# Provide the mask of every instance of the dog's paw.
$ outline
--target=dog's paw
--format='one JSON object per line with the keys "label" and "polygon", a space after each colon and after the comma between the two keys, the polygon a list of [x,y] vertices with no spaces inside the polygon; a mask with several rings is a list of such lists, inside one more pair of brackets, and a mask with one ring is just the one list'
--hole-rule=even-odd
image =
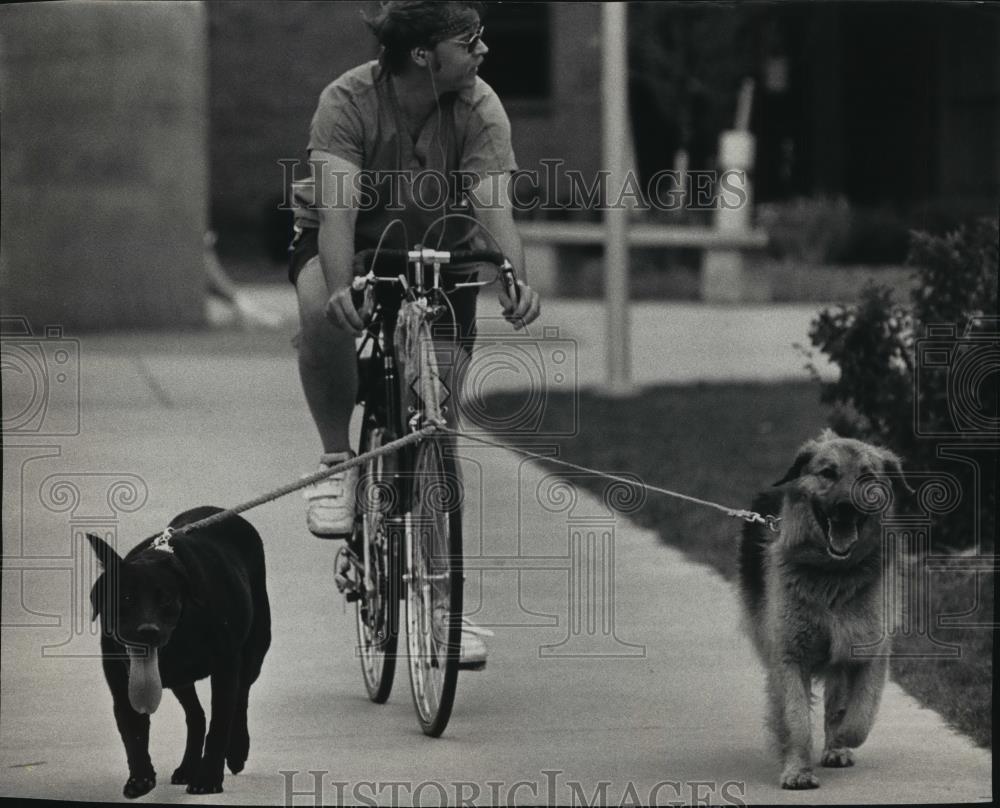
{"label": "dog's paw", "polygon": [[234,774],[241,772],[244,768],[249,752],[249,746],[250,740],[248,734],[245,730],[241,732],[234,728],[233,736],[230,742],[226,757],[226,763],[230,771]]}
{"label": "dog's paw", "polygon": [[843,768],[853,766],[854,762],[852,753],[850,749],[845,747],[836,747],[824,749],[821,760],[821,764],[825,767],[836,768]]}
{"label": "dog's paw", "polygon": [[196,779],[197,769],[197,764],[190,766],[183,763],[171,774],[171,784],[176,785],[187,785]]}
{"label": "dog's paw", "polygon": [[786,770],[781,777],[781,785],[782,789],[801,790],[819,788],[819,781],[811,769],[807,768]]}
{"label": "dog's paw", "polygon": [[143,777],[130,776],[123,788],[123,795],[129,799],[134,799],[142,796],[150,792],[156,785],[155,774],[151,776]]}
{"label": "dog's paw", "polygon": [[196,795],[223,793],[223,789],[221,781],[217,782],[204,782],[198,781],[189,784],[185,792]]}

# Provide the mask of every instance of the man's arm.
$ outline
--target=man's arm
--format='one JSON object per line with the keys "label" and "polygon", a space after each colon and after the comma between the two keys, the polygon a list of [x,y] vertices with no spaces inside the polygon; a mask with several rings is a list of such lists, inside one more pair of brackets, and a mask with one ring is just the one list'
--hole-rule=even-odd
{"label": "man's arm", "polygon": [[535,320],[540,312],[540,301],[538,295],[528,284],[522,243],[513,216],[512,203],[509,192],[510,174],[492,174],[469,194],[478,221],[496,238],[499,248],[513,263],[520,291],[519,301],[515,304],[502,289],[499,295],[505,318],[519,329]]}
{"label": "man's arm", "polygon": [[319,218],[318,248],[320,263],[330,296],[326,309],[327,315],[339,328],[357,333],[365,326],[352,301],[349,287],[353,277],[354,235],[357,213],[355,181],[360,169],[349,161],[324,151],[314,150],[310,155],[316,187],[315,202]]}

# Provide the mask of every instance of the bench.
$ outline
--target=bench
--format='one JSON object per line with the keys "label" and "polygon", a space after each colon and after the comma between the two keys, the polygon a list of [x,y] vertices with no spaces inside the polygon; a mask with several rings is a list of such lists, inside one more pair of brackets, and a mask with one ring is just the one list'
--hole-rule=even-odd
{"label": "bench", "polygon": [[[764,230],[738,227],[714,227],[636,223],[629,226],[627,235],[629,247],[699,248],[703,251],[701,274],[702,299],[706,302],[739,302],[743,296],[743,259],[745,251],[763,249],[768,245],[768,235]],[[557,247],[561,245],[601,245],[605,238],[605,227],[598,222],[566,222],[518,221],[518,230],[522,239],[531,285],[542,295],[555,293],[558,264]],[[724,217],[719,224],[727,222]]]}

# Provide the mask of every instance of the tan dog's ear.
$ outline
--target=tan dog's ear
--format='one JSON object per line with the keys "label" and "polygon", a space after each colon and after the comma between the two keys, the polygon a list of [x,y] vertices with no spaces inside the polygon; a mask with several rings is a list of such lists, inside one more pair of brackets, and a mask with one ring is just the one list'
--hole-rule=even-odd
{"label": "tan dog's ear", "polygon": [[885,449],[881,450],[885,472],[889,475],[891,481],[898,494],[904,492],[909,495],[915,494],[915,490],[910,486],[903,472],[900,459],[896,455]]}
{"label": "tan dog's ear", "polygon": [[817,443],[813,441],[809,441],[801,447],[797,456],[792,465],[781,479],[771,484],[775,487],[779,486],[798,478],[801,474],[804,467],[812,459],[816,452],[818,447]]}

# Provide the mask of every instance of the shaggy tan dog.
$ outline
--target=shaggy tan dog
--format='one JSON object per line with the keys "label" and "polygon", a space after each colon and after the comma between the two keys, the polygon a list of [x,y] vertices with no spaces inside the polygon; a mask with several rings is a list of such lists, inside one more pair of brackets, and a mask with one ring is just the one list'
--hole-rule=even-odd
{"label": "shaggy tan dog", "polygon": [[825,694],[825,743],[820,762],[827,767],[853,766],[852,749],[861,745],[871,731],[887,676],[891,628],[884,599],[888,570],[882,550],[882,518],[888,509],[877,507],[891,502],[890,485],[910,490],[903,479],[899,459],[890,452],[857,440],[841,438],[828,430],[802,447],[791,468],[771,492],[757,496],[753,510],[781,514],[780,529],[776,533],[754,523],[744,529],[740,555],[740,582],[747,629],[767,670],[768,723],[776,740],[782,763],[780,782],[784,789],[818,788],[819,782],[813,771],[810,710],[813,678],[822,678]]}

